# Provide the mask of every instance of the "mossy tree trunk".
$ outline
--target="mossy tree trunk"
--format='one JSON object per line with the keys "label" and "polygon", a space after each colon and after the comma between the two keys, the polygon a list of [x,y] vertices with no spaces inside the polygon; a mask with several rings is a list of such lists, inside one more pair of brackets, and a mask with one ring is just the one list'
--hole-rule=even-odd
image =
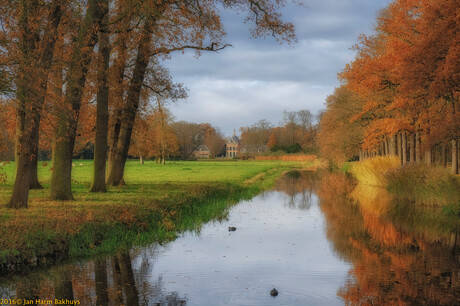
{"label": "mossy tree trunk", "polygon": [[93,48],[97,41],[97,33],[96,28],[100,25],[105,12],[100,0],[89,0],[85,17],[79,29],[78,35],[73,45],[73,52],[68,73],[64,105],[60,115],[56,136],[55,149],[53,163],[53,169],[50,187],[50,195],[52,200],[72,200],[71,181],[72,158],[83,91]]}

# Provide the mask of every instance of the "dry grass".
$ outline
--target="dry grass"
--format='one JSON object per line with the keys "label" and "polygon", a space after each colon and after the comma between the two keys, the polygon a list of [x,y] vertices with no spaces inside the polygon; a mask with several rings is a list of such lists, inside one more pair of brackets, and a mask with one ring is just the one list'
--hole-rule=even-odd
{"label": "dry grass", "polygon": [[400,166],[400,162],[398,157],[379,156],[373,158],[367,159],[361,162],[353,163],[350,170],[351,174],[357,179],[360,184],[382,187],[386,187],[388,185],[388,181],[386,177],[386,173],[392,171]]}
{"label": "dry grass", "polygon": [[400,199],[412,201],[417,204],[426,205],[439,205],[448,206],[455,210],[460,209],[460,185],[454,176],[450,174],[448,169],[441,167],[429,167],[424,164],[408,164],[386,173],[386,177],[388,182],[388,189]]}

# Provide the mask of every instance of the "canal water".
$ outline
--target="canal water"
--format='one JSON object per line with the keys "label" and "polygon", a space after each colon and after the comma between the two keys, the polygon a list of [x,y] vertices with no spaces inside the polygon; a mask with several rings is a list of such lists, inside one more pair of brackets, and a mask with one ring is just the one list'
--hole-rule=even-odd
{"label": "canal water", "polygon": [[[458,222],[438,224],[429,217],[435,215],[432,207],[417,211],[393,204],[384,190],[358,190],[345,175],[302,171],[292,171],[281,178],[272,190],[231,207],[223,221],[216,221],[203,225],[199,231],[185,232],[177,239],[165,245],[156,244],[103,258],[58,266],[0,280],[0,296],[4,299],[21,299],[23,303],[32,300],[53,301],[57,298],[77,301],[82,305],[344,305],[460,305],[460,266],[458,241]],[[277,288],[278,296],[271,297],[270,290]]]}

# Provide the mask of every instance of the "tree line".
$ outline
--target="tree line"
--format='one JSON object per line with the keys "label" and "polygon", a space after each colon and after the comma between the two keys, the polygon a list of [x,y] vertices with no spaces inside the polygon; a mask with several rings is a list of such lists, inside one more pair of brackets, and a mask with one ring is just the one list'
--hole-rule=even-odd
{"label": "tree line", "polygon": [[[152,99],[173,101],[185,97],[186,93],[182,84],[174,83],[167,70],[160,63],[172,53],[192,49],[198,53],[219,51],[228,46],[220,16],[222,9],[231,9],[247,14],[247,20],[252,25],[251,32],[254,37],[274,36],[279,41],[294,42],[294,25],[281,19],[281,10],[286,1],[256,0],[193,1],[147,0],[0,0],[0,88],[2,92],[2,106],[13,105],[16,129],[15,146],[16,174],[12,195],[7,207],[16,208],[27,207],[30,188],[42,188],[37,177],[37,159],[42,132],[51,136],[52,156],[52,173],[50,185],[50,200],[73,200],[71,184],[72,159],[78,135],[88,135],[88,128],[95,131],[94,175],[91,192],[106,192],[106,185],[119,185],[123,183],[124,168],[139,110]],[[95,112],[90,111],[95,104]]]}
{"label": "tree line", "polygon": [[240,128],[241,134],[241,148],[245,145],[266,145],[272,152],[281,151],[287,153],[296,153],[303,152],[312,154],[317,152],[316,137],[318,127],[317,123],[317,119],[308,109],[296,111],[283,111],[283,119],[279,126],[275,126],[267,120],[263,119],[249,126]]}
{"label": "tree line", "polygon": [[340,163],[356,156],[361,159],[379,155],[394,155],[399,157],[402,164],[413,162],[423,162],[429,165],[436,163],[445,166],[451,161],[451,172],[458,175],[458,141],[460,133],[459,85],[460,57],[459,13],[460,9],[456,0],[437,1],[433,0],[395,0],[379,12],[375,34],[369,36],[361,35],[358,43],[354,48],[357,52],[356,58],[338,75],[342,84],[326,101],[326,110],[319,125],[318,142],[321,154]]}

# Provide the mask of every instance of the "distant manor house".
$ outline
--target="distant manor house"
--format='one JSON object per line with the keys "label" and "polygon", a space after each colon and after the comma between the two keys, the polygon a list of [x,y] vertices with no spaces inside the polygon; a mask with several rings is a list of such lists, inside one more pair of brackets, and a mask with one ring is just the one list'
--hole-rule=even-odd
{"label": "distant manor house", "polygon": [[239,156],[239,145],[240,141],[238,137],[236,135],[234,129],[233,136],[230,138],[229,138],[226,144],[226,156],[227,158],[231,158]]}

